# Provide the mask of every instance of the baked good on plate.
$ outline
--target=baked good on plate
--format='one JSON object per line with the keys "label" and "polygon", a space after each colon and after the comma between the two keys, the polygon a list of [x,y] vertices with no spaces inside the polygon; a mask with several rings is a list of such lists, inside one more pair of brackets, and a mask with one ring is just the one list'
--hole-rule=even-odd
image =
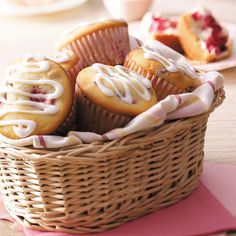
{"label": "baked good on plate", "polygon": [[66,49],[70,49],[76,53],[80,59],[74,68],[78,72],[83,69],[95,63],[102,63],[112,65],[123,64],[126,54],[129,52],[130,48],[128,32],[128,26],[126,22],[120,19],[106,19],[90,23],[83,23],[75,26],[64,33],[59,41],[56,45],[56,49],[59,51]]}
{"label": "baked good on plate", "polygon": [[178,22],[175,18],[162,15],[162,14],[157,13],[153,13],[147,12],[149,13],[146,13],[142,20],[142,32],[143,30],[145,36],[150,39],[154,39],[159,41],[168,46],[174,50],[180,53],[184,53],[180,43],[178,34],[177,30],[177,26]]}
{"label": "baked good on plate", "polygon": [[80,131],[88,131],[102,134],[115,128],[122,127],[128,123],[133,117],[143,112],[158,102],[150,81],[141,75],[126,68],[120,65],[112,66],[97,63],[89,67],[82,70],[77,77],[77,93],[79,97],[79,125],[78,127]]}
{"label": "baked good on plate", "polygon": [[25,57],[16,61],[8,67],[1,87],[0,88],[0,134],[13,139],[24,138],[33,135],[39,135],[50,134],[56,131],[66,120],[70,113],[73,102],[74,90],[66,72],[60,65],[52,61],[41,55],[26,55]]}
{"label": "baked good on plate", "polygon": [[179,21],[178,25],[178,29],[180,41],[184,50],[186,54],[191,60],[195,60],[203,62],[209,62],[221,59],[229,56],[232,50],[232,43],[229,38],[229,35],[227,31],[215,18],[209,10],[203,7],[199,7],[194,9],[193,10],[182,15]]}
{"label": "baked good on plate", "polygon": [[126,58],[124,65],[126,67],[141,74],[150,80],[155,91],[157,96],[158,100],[160,100],[171,94],[177,94],[185,92],[191,91],[200,85],[197,72],[186,60],[183,56],[160,42],[153,40],[145,42],[144,46],[136,48],[129,53]]}

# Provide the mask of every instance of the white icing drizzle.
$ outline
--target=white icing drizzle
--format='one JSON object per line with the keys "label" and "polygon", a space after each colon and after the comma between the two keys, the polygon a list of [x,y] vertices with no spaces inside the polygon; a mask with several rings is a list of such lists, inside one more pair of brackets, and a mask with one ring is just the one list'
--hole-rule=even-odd
{"label": "white icing drizzle", "polygon": [[[97,71],[95,81],[100,90],[107,96],[117,96],[123,101],[129,104],[132,104],[133,98],[130,88],[132,88],[139,97],[147,102],[152,98],[148,89],[152,87],[150,80],[141,75],[126,68],[122,66],[118,65],[112,68],[112,67],[102,64],[97,63],[92,65],[92,68]],[[117,85],[117,83],[123,84],[124,92],[120,91],[120,89]],[[110,85],[109,88],[102,82],[105,81]]]}
{"label": "white icing drizzle", "polygon": [[159,42],[157,41],[151,40],[146,42],[142,48],[143,48],[144,52],[144,58],[147,59],[154,60],[158,61],[165,66],[166,69],[170,72],[174,72],[181,71],[193,78],[197,78],[198,76],[195,70],[186,60],[182,55],[176,52],[170,48]]}
{"label": "white icing drizzle", "polygon": [[59,98],[63,93],[63,86],[59,83],[57,81],[45,79],[39,80],[32,80],[18,79],[14,79],[10,77],[7,81],[8,83],[17,84],[39,85],[49,85],[53,87],[54,88],[54,92],[49,94],[33,94],[22,91],[17,89],[6,87],[0,87],[0,93],[13,93],[19,95],[21,95],[33,98],[41,98],[47,100]]}
{"label": "white icing drizzle", "polygon": [[[38,80],[26,79],[21,79],[21,74],[12,73],[12,71],[25,73],[26,72],[46,72],[50,70],[50,65],[44,56],[35,55],[37,56],[28,55],[23,58],[22,64],[17,65],[13,65],[8,68],[6,74],[5,79],[5,83],[0,89],[0,102],[3,106],[0,110],[0,118],[9,113],[43,114],[46,115],[55,114],[59,110],[54,104],[50,104],[46,102],[38,101],[35,99],[41,99],[47,101],[59,98],[63,94],[64,90],[63,86],[59,82],[52,80],[42,78]],[[31,120],[24,120],[21,119],[17,120],[0,120],[0,126],[7,126],[12,125],[14,131],[17,136],[23,138],[31,134],[35,130],[36,126],[35,121]],[[28,92],[18,89],[18,84],[26,85],[39,86],[49,86],[53,87],[54,91],[49,94],[38,93],[40,94],[32,94]],[[28,100],[21,99],[15,100],[9,100],[4,97],[5,94],[10,94],[19,95],[28,98]],[[30,109],[16,108],[15,105],[23,106],[25,107],[27,106],[35,108],[34,110]],[[8,84],[16,85],[15,88],[9,86]]]}
{"label": "white icing drizzle", "polygon": [[53,56],[52,57],[48,56],[46,57],[49,59],[59,64],[64,63],[70,61],[71,57],[71,51],[69,50],[64,50],[60,52],[59,52]]}
{"label": "white icing drizzle", "polygon": [[34,121],[30,120],[25,120],[22,119],[18,120],[12,120],[0,121],[0,126],[12,126],[13,124],[13,129],[17,136],[21,137],[21,138],[25,137],[29,135],[33,132],[36,127],[36,123]]}
{"label": "white icing drizzle", "polygon": [[36,73],[47,72],[50,68],[49,62],[44,59],[46,59],[43,55],[39,54],[35,55],[28,54],[23,57],[22,65],[13,65],[8,68],[9,71],[14,70],[27,73]]}

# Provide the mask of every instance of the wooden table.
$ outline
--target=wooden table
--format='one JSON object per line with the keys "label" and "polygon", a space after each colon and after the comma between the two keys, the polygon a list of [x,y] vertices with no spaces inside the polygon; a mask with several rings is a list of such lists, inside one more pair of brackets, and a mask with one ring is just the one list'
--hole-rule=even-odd
{"label": "wooden table", "polygon": [[[100,0],[89,0],[89,2],[77,9],[67,12],[45,16],[40,16],[28,18],[24,17],[0,17],[0,42],[1,48],[0,53],[0,71],[13,60],[28,52],[35,53],[49,53],[53,51],[53,45],[57,40],[61,32],[67,28],[83,20],[95,19],[102,16],[109,16],[102,4]],[[225,84],[226,98],[224,102],[211,116],[209,120],[206,138],[205,149],[205,159],[210,161],[232,165],[236,165],[236,98],[236,67],[222,72],[225,77]],[[209,0],[203,2],[213,9],[217,16],[221,19],[230,21],[236,23],[235,8],[235,2],[232,0],[225,1],[215,0]],[[161,1],[154,1],[153,8],[173,14],[178,13],[193,6],[194,0],[185,1],[185,4],[177,6],[174,4],[169,4],[172,0]],[[0,236],[22,236],[23,234],[15,231],[10,228],[10,223],[2,221],[0,221]],[[222,8],[223,6],[227,14],[221,14]],[[179,4],[181,2],[176,0]]]}

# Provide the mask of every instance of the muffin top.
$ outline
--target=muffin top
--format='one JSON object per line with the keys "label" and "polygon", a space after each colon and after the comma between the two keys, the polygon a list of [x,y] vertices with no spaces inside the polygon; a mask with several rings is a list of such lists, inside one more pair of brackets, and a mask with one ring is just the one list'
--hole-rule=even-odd
{"label": "muffin top", "polygon": [[115,66],[110,66],[102,64],[96,63],[91,66],[84,69],[80,72],[77,78],[77,83],[83,95],[87,97],[91,101],[97,105],[105,109],[115,113],[126,115],[134,116],[139,114],[143,112],[158,102],[155,93],[153,89],[150,81],[141,75],[128,69],[124,67],[119,65]]}
{"label": "muffin top", "polygon": [[85,37],[85,36],[101,30],[103,30],[115,27],[128,27],[128,25],[124,20],[120,19],[102,19],[92,22],[87,22],[78,24],[64,32],[61,36],[61,37],[59,41],[56,45],[56,49],[59,50],[60,50],[66,46],[70,42],[80,38]]}
{"label": "muffin top", "polygon": [[52,56],[47,56],[47,58],[61,65],[66,71],[70,69],[76,65],[78,63],[79,59],[77,55],[72,51],[67,49],[61,50],[63,51],[58,52]]}
{"label": "muffin top", "polygon": [[67,74],[63,68],[58,64],[41,55],[26,55],[25,57],[16,61],[11,65],[7,69],[0,88],[0,133],[9,138],[17,139],[27,137],[31,135],[37,135],[50,134],[57,130],[66,119],[72,106],[74,92]]}
{"label": "muffin top", "polygon": [[200,84],[199,76],[197,72],[186,60],[183,56],[170,48],[159,42],[154,40],[150,40],[141,47],[137,48],[133,50],[128,54],[127,59],[133,61],[139,66],[152,73],[168,81],[173,84],[178,85],[181,89],[185,89],[189,87],[197,88]]}

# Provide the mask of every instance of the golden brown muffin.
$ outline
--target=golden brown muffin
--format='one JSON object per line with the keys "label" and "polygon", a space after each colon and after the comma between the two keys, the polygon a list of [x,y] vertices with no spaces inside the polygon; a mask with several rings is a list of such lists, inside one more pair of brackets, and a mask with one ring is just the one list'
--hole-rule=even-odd
{"label": "golden brown muffin", "polygon": [[73,88],[76,82],[76,78],[78,74],[76,70],[74,68],[77,63],[78,63],[79,59],[78,57],[73,51],[65,49],[65,50],[58,52],[52,56],[47,56],[47,58],[61,65],[68,74],[73,86]]}
{"label": "golden brown muffin", "polygon": [[67,118],[71,110],[73,99],[73,90],[67,74],[61,66],[54,62],[42,56],[36,56],[28,55],[21,59],[18,60],[8,67],[6,73],[3,84],[0,89],[1,93],[0,101],[0,133],[6,137],[15,139],[27,137],[31,135],[38,135],[51,134],[59,128]]}
{"label": "golden brown muffin", "polygon": [[180,41],[185,53],[189,59],[207,63],[213,61],[221,59],[227,57],[231,54],[232,50],[232,43],[229,38],[227,30],[221,26],[213,16],[210,11],[202,7],[192,10],[192,11],[181,16],[180,21],[179,19],[178,29]]}
{"label": "golden brown muffin", "polygon": [[64,33],[59,41],[56,46],[56,49],[59,51],[66,49],[72,50],[77,54],[80,59],[76,66],[74,67],[78,74],[80,70],[81,70],[95,63],[102,63],[112,65],[123,64],[126,55],[130,50],[129,38],[128,33],[128,26],[126,22],[122,20],[116,19],[107,19],[89,23],[84,23],[77,25]]}
{"label": "golden brown muffin", "polygon": [[186,61],[184,57],[175,51],[161,43],[157,41],[152,40],[147,42],[143,47],[140,47],[133,50],[128,54],[125,61],[124,66],[141,74],[151,80],[152,84],[157,96],[158,100],[160,100],[171,94],[176,94],[191,91],[200,85],[200,81],[197,79],[198,75],[194,68]]}
{"label": "golden brown muffin", "polygon": [[80,109],[80,118],[79,123],[80,129],[94,132],[103,133],[115,128],[124,126],[133,117],[143,112],[152,106],[157,102],[156,96],[149,80],[138,74],[122,66],[118,65],[114,67],[97,63],[90,67],[83,69],[79,74],[77,78],[77,84],[80,91],[79,95],[80,99],[79,105]]}

